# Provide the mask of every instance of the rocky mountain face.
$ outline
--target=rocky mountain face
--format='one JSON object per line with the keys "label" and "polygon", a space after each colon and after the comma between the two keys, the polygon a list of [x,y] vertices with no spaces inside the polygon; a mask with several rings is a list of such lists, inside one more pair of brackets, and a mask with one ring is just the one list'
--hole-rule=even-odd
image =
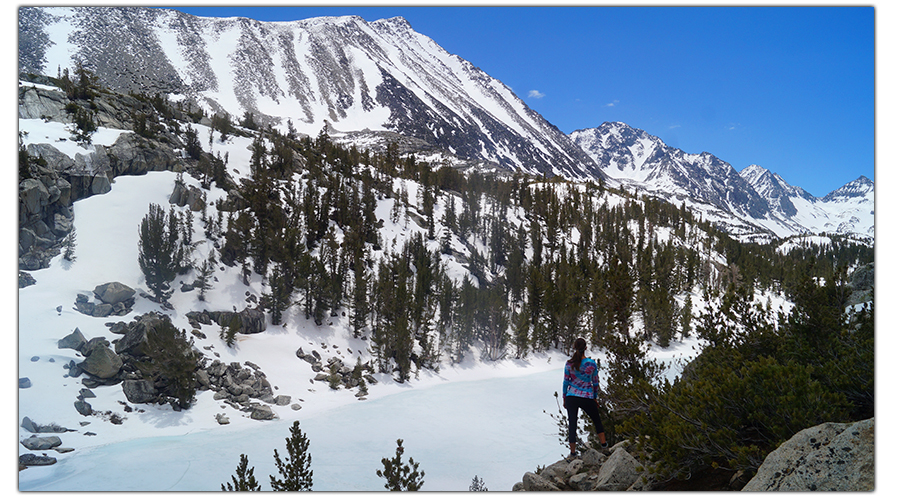
{"label": "rocky mountain face", "polygon": [[751,165],[742,170],[739,174],[768,202],[769,208],[772,212],[779,212],[791,217],[797,214],[797,209],[791,200],[795,198],[800,198],[814,203],[816,198],[801,188],[789,185],[786,181],[777,174],[772,172],[757,165]]}
{"label": "rocky mountain face", "polygon": [[[93,145],[91,154],[69,156],[50,143],[31,143],[25,149],[29,156],[42,159],[30,165],[30,176],[19,183],[19,267],[25,271],[45,268],[52,257],[58,254],[72,228],[73,215],[72,208],[75,201],[110,191],[112,179],[120,175],[140,175],[150,171],[172,170],[181,157],[176,151],[181,143],[172,133],[161,133],[155,138],[140,137],[134,134],[122,134],[111,146]],[[66,110],[67,98],[63,92],[36,85],[20,86],[18,114],[20,120],[41,120],[70,124],[72,119]],[[102,126],[130,130],[132,113],[149,112],[150,105],[137,99],[117,94],[108,94],[94,100],[96,122]]]}
{"label": "rocky mountain face", "polygon": [[683,194],[706,201],[740,215],[756,218],[764,217],[768,210],[767,204],[729,164],[708,153],[692,154],[667,146],[659,138],[620,122],[613,123],[607,122],[597,128],[577,130],[569,136],[596,160],[604,171],[611,177],[640,184],[648,190],[674,194]]}
{"label": "rocky mountain face", "polygon": [[397,18],[369,22],[354,16],[275,23],[239,18],[200,18],[172,10],[137,8],[78,7],[74,8],[21,8],[19,14],[19,71],[53,75],[61,68],[74,68],[77,62],[98,76],[104,86],[123,93],[137,91],[152,95],[156,92],[182,96],[210,109],[238,116],[249,111],[258,123],[286,127],[289,119],[299,132],[314,136],[326,125],[343,132],[395,132],[449,151],[465,161],[542,175],[559,175],[572,179],[589,179],[603,176],[593,161],[564,134],[527,106],[510,89],[464,59],[446,52],[429,38],[414,31],[406,20]]}
{"label": "rocky mountain face", "polygon": [[758,231],[782,237],[800,233],[832,232],[874,238],[874,184],[864,176],[820,199],[800,188],[790,185],[779,176],[757,165],[752,165],[738,172],[729,164],[709,153],[690,154],[667,145],[659,138],[619,122],[607,122],[596,128],[576,130],[569,136],[596,161],[612,183],[648,191],[678,204],[686,200],[693,200],[696,209],[734,215],[735,220],[728,223],[742,231]]}

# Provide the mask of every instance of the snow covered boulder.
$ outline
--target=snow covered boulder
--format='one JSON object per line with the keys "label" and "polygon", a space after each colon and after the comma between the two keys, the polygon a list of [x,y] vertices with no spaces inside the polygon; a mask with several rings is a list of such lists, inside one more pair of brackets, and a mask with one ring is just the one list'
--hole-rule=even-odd
{"label": "snow covered boulder", "polygon": [[854,423],[826,423],[800,431],[767,456],[757,473],[741,491],[874,491],[874,418]]}
{"label": "snow covered boulder", "polygon": [[62,443],[61,439],[57,436],[40,437],[36,436],[32,436],[22,440],[21,443],[24,447],[30,450],[46,450],[60,446]]}

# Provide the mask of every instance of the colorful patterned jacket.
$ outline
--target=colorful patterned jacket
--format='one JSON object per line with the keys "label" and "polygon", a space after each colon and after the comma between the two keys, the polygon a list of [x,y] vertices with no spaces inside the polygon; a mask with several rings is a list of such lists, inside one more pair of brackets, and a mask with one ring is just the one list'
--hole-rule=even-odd
{"label": "colorful patterned jacket", "polygon": [[581,362],[580,370],[576,371],[569,361],[565,366],[562,396],[575,396],[592,399],[596,398],[599,388],[599,381],[598,368],[596,362],[589,358],[584,358]]}

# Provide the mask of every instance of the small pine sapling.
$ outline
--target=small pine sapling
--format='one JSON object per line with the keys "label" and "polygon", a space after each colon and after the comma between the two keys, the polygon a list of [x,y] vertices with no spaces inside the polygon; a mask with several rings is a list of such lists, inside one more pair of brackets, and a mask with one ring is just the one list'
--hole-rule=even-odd
{"label": "small pine sapling", "polygon": [[424,483],[424,471],[420,472],[418,470],[419,464],[410,457],[408,466],[402,463],[402,456],[404,449],[402,445],[403,440],[398,438],[395,457],[392,459],[382,458],[383,469],[376,471],[377,476],[386,479],[385,489],[392,491],[418,491]]}
{"label": "small pine sapling", "polygon": [[488,491],[482,479],[475,475],[469,487],[469,491],[477,492]]}
{"label": "small pine sapling", "polygon": [[76,233],[74,226],[66,237],[64,241],[64,247],[63,258],[71,263],[75,261],[74,251],[75,249]]}
{"label": "small pine sapling", "polygon": [[240,454],[240,462],[236,470],[237,476],[232,475],[232,481],[221,485],[222,491],[260,491],[261,488],[254,476],[254,467],[248,468],[248,459],[246,455]]}

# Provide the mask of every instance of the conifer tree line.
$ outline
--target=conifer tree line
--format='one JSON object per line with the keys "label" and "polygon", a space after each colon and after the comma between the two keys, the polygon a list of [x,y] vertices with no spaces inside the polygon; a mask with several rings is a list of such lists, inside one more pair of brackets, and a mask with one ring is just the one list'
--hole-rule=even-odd
{"label": "conifer tree line", "polygon": [[[822,269],[874,261],[873,249],[850,242],[833,247],[811,245],[786,253],[776,250],[779,242],[765,245],[739,242],[684,207],[591,182],[584,184],[512,174],[495,174],[430,164],[400,153],[395,142],[381,152],[345,147],[331,140],[325,129],[315,138],[259,126],[253,131],[218,118],[217,128],[252,138],[249,178],[233,179],[225,167],[228,159],[201,151],[196,130],[188,126],[181,132],[193,160],[190,170],[206,186],[216,185],[238,194],[218,203],[216,217],[200,213],[205,236],[217,248],[212,254],[181,259],[189,268],[208,261],[238,268],[247,283],[253,273],[264,278],[265,290],[261,303],[275,325],[283,323],[285,313],[299,314],[319,325],[345,313],[355,337],[367,339],[378,369],[404,381],[418,370],[438,367],[441,361],[460,362],[477,345],[484,358],[497,359],[568,346],[576,337],[585,337],[595,347],[618,346],[632,337],[664,346],[694,333],[693,292],[716,298],[732,284],[785,292],[798,285],[798,265],[813,257]],[[388,221],[409,233],[410,237],[385,241]],[[450,275],[452,261],[463,263],[466,276]],[[378,206],[390,207],[390,211],[375,213]],[[241,124],[254,123],[246,115]]]}

